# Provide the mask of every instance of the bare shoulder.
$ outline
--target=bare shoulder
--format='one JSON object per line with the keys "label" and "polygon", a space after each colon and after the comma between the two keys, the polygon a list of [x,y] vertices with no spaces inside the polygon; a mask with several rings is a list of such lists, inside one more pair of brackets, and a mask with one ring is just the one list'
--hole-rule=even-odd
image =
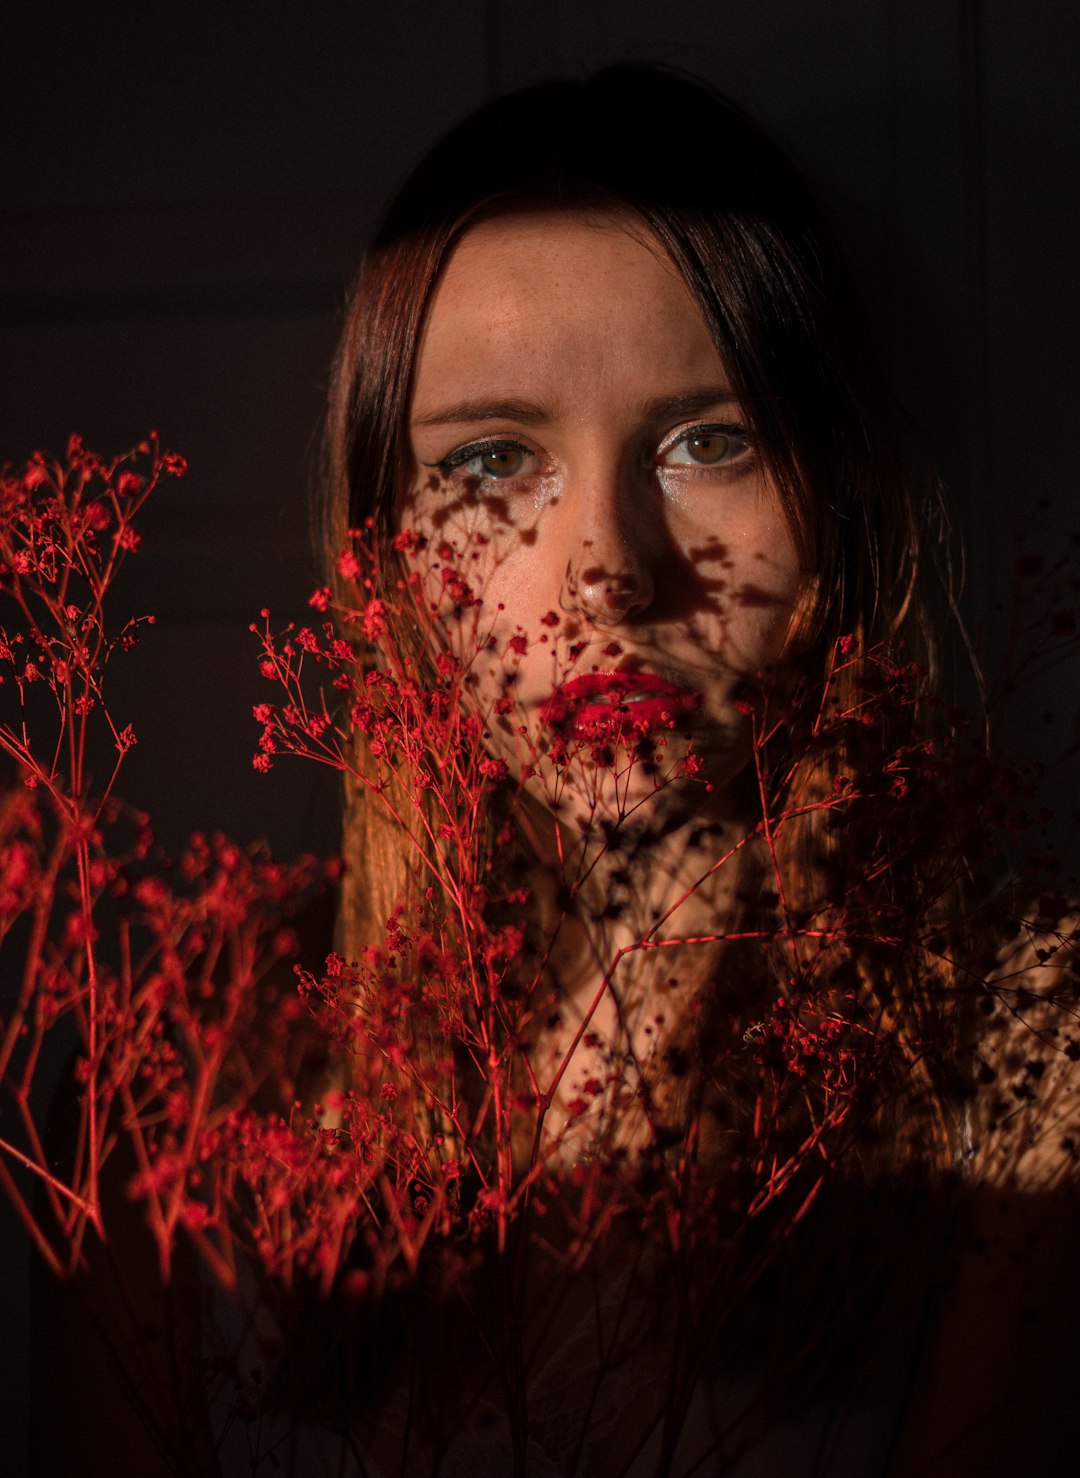
{"label": "bare shoulder", "polygon": [[1080,915],[1074,912],[1052,925],[1027,922],[1000,955],[987,982],[975,1042],[977,1091],[968,1115],[967,1173],[972,1182],[1039,1193],[1080,1177]]}
{"label": "bare shoulder", "polygon": [[1067,1471],[1062,1455],[1070,1435],[1057,1415],[1070,1407],[1075,1368],[1075,1331],[1080,1314],[1080,1286],[1074,1272],[1080,1230],[1080,1028],[1077,1020],[1080,919],[1075,914],[1055,923],[1027,924],[1001,952],[979,987],[983,1006],[975,1037],[977,1091],[968,1107],[967,1144],[954,1188],[954,1234],[942,1251],[942,1288],[930,1324],[889,1478],[983,1478],[993,1474]]}

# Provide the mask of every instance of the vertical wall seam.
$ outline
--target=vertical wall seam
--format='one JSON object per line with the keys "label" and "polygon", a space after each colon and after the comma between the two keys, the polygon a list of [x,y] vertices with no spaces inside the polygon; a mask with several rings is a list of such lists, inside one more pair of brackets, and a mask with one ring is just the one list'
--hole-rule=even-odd
{"label": "vertical wall seam", "polygon": [[983,0],[958,0],[958,53],[965,268],[968,304],[970,385],[968,460],[971,492],[983,507],[986,499],[992,502],[993,462],[989,441],[992,431],[992,393],[989,316],[985,110],[985,20]]}
{"label": "vertical wall seam", "polygon": [[899,235],[901,187],[900,180],[900,94],[898,70],[898,19],[895,0],[885,0],[878,12],[879,25],[877,32],[880,70],[878,136],[880,171],[880,190],[876,245],[882,265],[883,301],[880,306],[882,330],[886,335],[894,390],[899,394],[901,377],[907,366],[901,359],[901,326],[907,317],[907,304],[901,301],[903,288],[897,244]]}
{"label": "vertical wall seam", "polygon": [[485,101],[491,102],[499,95],[500,89],[498,81],[500,57],[499,18],[499,0],[485,0],[482,19],[485,78]]}

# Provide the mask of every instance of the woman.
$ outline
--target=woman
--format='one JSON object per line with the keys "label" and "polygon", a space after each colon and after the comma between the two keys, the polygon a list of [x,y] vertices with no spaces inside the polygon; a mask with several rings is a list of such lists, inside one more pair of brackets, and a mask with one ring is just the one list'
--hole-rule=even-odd
{"label": "woman", "polygon": [[[339,1223],[340,1177],[306,1211],[331,1226],[310,1256],[330,1303],[275,1309],[288,1345],[262,1343],[207,1430],[227,1469],[282,1461],[297,1471],[531,1474],[990,1473],[1052,1451],[1053,1428],[1028,1424],[1014,1404],[1062,1386],[1060,1361],[1034,1368],[1034,1352],[1068,1333],[1069,1223],[1046,1212],[1072,1176],[1068,1017],[1071,983],[1054,918],[1043,918],[1043,972],[1025,935],[993,979],[991,926],[970,927],[988,830],[972,795],[986,777],[962,761],[931,697],[939,625],[923,574],[941,545],[937,492],[885,390],[843,257],[791,167],[756,127],[702,86],[662,69],[626,66],[504,97],[459,126],[414,171],[371,247],[347,316],[327,420],[325,493],[332,582],[312,603],[336,614],[343,643],[300,643],[335,668],[348,704],[344,881],[337,953],[326,978],[306,983],[345,1049],[313,1098],[330,1165],[376,1166]],[[276,1362],[270,1396],[249,1369]],[[302,719],[317,744],[332,721]]]}
{"label": "woman", "polygon": [[[761,816],[751,758],[747,679],[776,664],[821,691],[840,635],[856,636],[862,650],[903,637],[910,657],[931,660],[924,607],[913,598],[921,541],[935,542],[934,486],[895,455],[900,434],[868,356],[868,337],[837,250],[789,166],[753,126],[701,90],[664,73],[623,68],[586,85],[555,84],[502,100],[467,122],[427,158],[400,196],[370,254],[344,336],[327,437],[330,548],[343,548],[347,531],[374,517],[383,542],[406,525],[433,549],[447,538],[485,604],[480,621],[488,653],[470,665],[469,685],[513,778],[535,768],[524,793],[562,821],[555,850],[608,828],[602,856],[579,861],[605,908],[622,892],[629,912],[610,940],[592,942],[598,958],[636,940],[641,908],[658,920],[683,893],[678,933],[694,934],[692,911],[729,914],[738,863],[701,877]],[[374,808],[358,786],[345,835],[357,854],[345,907],[346,954],[371,941],[403,896],[410,845],[399,827],[387,839],[382,885],[363,864]],[[692,735],[692,775],[656,788],[657,761],[578,769],[561,754],[567,737],[581,746],[589,716],[610,716],[612,699],[628,699],[639,739],[667,738],[667,763],[681,763]],[[803,800],[834,782],[817,758],[787,788]],[[476,617],[447,639],[459,654],[480,635]],[[853,663],[829,679],[834,699],[855,683]],[[552,422],[557,451],[531,430]],[[549,640],[539,623],[552,609],[560,619]]]}
{"label": "woman", "polygon": [[[1014,1114],[973,1107],[970,1070],[1004,1079],[1005,1061],[1067,1095],[1068,1060],[1048,1048],[1067,976],[1052,933],[1051,979],[1027,976],[1032,953],[1015,954],[1002,1008],[973,959],[987,955],[986,918],[970,943],[971,855],[986,845],[970,792],[961,797],[929,692],[941,622],[924,570],[942,551],[938,494],[883,386],[845,261],[789,164],[733,107],[672,72],[628,66],[511,95],[479,111],[433,150],[398,195],[368,256],[348,315],[331,399],[325,468],[330,549],[346,548],[348,530],[373,530],[375,586],[405,616],[374,647],[375,665],[450,657],[462,713],[483,723],[481,751],[501,766],[503,795],[484,793],[499,851],[483,878],[487,899],[514,899],[525,936],[511,1017],[485,1030],[478,1004],[471,1050],[489,1053],[481,1082],[435,1098],[448,1145],[471,1153],[493,1093],[516,1098],[521,1120],[489,1146],[500,1191],[601,1163],[632,1180],[658,1176],[682,1215],[704,1184],[730,1195],[731,1225],[715,1209],[687,1240],[718,1247],[760,1292],[814,1196],[835,1197],[806,1241],[825,1265],[844,1209],[888,1223],[914,1214],[934,1253],[911,1258],[891,1290],[914,1307],[953,1261],[941,1256],[940,1189],[957,1169],[1042,1191],[1072,1174],[1066,1134],[1033,1111],[1034,1143],[1001,1127]],[[469,870],[463,849],[432,847],[451,810],[436,785],[414,795],[364,751],[370,714],[347,790],[343,949],[349,959],[380,940],[390,911]],[[1010,1439],[1030,1445],[1032,1433],[1010,1416],[973,1436],[970,1423],[993,1412],[995,1383],[931,1423],[898,1397],[926,1374],[926,1328],[903,1319],[866,1337],[866,1357],[882,1363],[886,1441],[860,1434],[825,1458],[821,1432],[800,1438],[805,1471],[868,1472],[940,1456],[944,1471],[993,1471]],[[694,1380],[611,1454],[612,1427],[595,1414],[561,1446],[541,1394],[518,1424],[557,1471],[682,1471],[738,1471],[714,1410],[707,1431],[679,1436]],[[786,1313],[767,1303],[774,1338],[747,1338],[735,1296],[694,1284],[721,1331],[718,1341],[666,1332],[690,1368],[744,1363],[789,1404],[837,1331],[819,1327],[800,1360],[781,1348],[806,1308],[786,1266]],[[863,1297],[898,1250],[876,1225]],[[355,611],[354,563],[333,572],[338,607]],[[831,1398],[855,1387],[841,1353]],[[751,1252],[733,1246],[765,1207]],[[995,1012],[1023,1025],[986,1030]]]}

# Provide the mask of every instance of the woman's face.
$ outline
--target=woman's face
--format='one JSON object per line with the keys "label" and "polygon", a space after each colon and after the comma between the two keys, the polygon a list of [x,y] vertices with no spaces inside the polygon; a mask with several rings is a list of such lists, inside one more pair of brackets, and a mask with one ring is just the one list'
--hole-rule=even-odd
{"label": "woman's face", "polygon": [[[424,558],[437,586],[445,563],[457,564],[484,604],[446,623],[450,643],[470,661],[474,700],[488,718],[492,747],[517,774],[530,763],[549,802],[558,790],[584,820],[626,813],[657,788],[687,794],[685,757],[718,798],[749,758],[748,721],[735,705],[742,680],[781,656],[802,582],[796,549],[777,493],[755,454],[725,369],[694,299],[661,248],[633,217],[586,217],[570,212],[521,214],[479,224],[462,237],[441,274],[423,331],[409,416],[414,469],[399,521],[430,539]],[[623,734],[611,768],[591,760],[599,734]],[[582,760],[558,771],[551,758],[564,748]]]}

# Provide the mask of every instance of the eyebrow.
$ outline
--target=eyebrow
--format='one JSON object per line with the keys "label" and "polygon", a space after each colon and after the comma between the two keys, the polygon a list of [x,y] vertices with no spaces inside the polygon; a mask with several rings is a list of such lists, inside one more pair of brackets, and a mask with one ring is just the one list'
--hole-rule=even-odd
{"label": "eyebrow", "polygon": [[[478,399],[460,401],[416,418],[413,425],[424,427],[494,420],[512,420],[531,425],[549,424],[554,418],[551,409],[539,403],[513,399]],[[697,387],[674,395],[657,397],[639,404],[638,413],[643,420],[654,421],[696,415],[712,406],[736,403],[736,397],[726,384]]]}

